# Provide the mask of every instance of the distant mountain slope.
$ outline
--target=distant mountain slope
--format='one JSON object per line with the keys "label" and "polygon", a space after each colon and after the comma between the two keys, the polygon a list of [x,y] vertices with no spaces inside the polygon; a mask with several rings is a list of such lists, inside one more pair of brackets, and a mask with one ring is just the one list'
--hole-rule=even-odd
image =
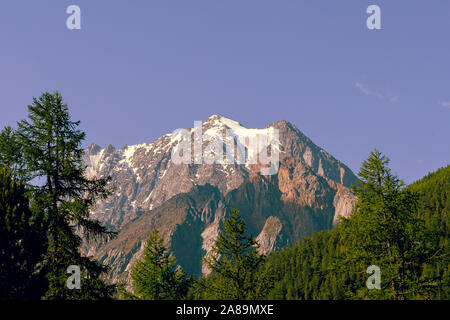
{"label": "distant mountain slope", "polygon": [[[111,280],[116,281],[122,277],[126,278],[133,261],[140,254],[143,244],[153,228],[158,228],[180,265],[192,275],[208,271],[201,266],[201,258],[210,251],[221,226],[224,216],[233,208],[240,210],[254,236],[258,237],[262,252],[267,253],[278,250],[318,231],[332,228],[340,215],[348,216],[356,199],[348,188],[358,180],[350,169],[318,146],[287,121],[278,121],[265,128],[279,129],[280,153],[279,171],[273,176],[260,175],[258,164],[175,164],[171,158],[172,149],[176,147],[174,134],[165,135],[152,143],[123,148],[116,150],[110,146],[102,149],[95,145],[90,147],[85,157],[89,175],[102,176],[111,175],[117,190],[114,195],[96,207],[93,216],[119,232],[118,238],[108,243],[86,249],[89,253],[112,267]],[[213,129],[223,132],[229,128],[239,138],[265,129],[247,129],[235,121],[216,115],[203,122],[202,133]],[[188,132],[194,135],[192,127]],[[206,136],[204,143],[210,142]],[[219,143],[225,144],[225,139]]]}

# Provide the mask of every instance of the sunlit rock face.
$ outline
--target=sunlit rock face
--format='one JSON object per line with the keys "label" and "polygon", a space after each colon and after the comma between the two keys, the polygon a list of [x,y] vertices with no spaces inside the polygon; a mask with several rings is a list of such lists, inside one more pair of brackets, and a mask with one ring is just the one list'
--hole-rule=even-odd
{"label": "sunlit rock face", "polygon": [[[121,279],[128,279],[133,261],[140,256],[144,244],[153,228],[157,228],[180,265],[189,273],[196,275],[209,272],[201,263],[202,257],[209,253],[222,226],[224,218],[235,208],[240,211],[251,233],[258,239],[260,253],[266,254],[290,245],[318,231],[331,228],[338,223],[338,216],[349,216],[356,200],[349,187],[358,180],[348,167],[316,145],[288,121],[275,122],[262,129],[248,129],[235,121],[218,115],[214,115],[202,122],[200,129],[203,135],[202,150],[217,139],[226,149],[227,133],[231,133],[238,139],[276,129],[279,135],[279,168],[274,175],[261,175],[261,163],[245,163],[179,164],[173,162],[172,154],[179,143],[175,133],[167,134],[152,142],[116,149],[110,145],[102,148],[94,144],[85,153],[84,162],[87,167],[86,174],[90,177],[100,177],[111,176],[115,191],[113,195],[98,204],[92,211],[92,217],[100,221],[109,228],[118,232],[117,238],[106,243],[88,244],[83,247],[84,252],[95,257],[111,267],[109,278],[113,283]],[[187,128],[187,132],[194,138],[196,128]],[[208,135],[211,131],[222,132],[223,136]]]}

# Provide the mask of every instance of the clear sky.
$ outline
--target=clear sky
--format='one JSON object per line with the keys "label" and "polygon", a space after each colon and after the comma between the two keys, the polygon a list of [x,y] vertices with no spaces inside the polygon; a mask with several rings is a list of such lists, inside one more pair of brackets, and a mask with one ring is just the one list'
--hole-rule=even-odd
{"label": "clear sky", "polygon": [[[248,127],[263,127],[272,122],[283,119],[291,122],[316,143],[358,172],[361,163],[375,147],[390,156],[393,171],[408,183],[450,162],[450,0],[415,1],[347,0],[338,1],[264,0],[38,0],[0,0],[0,126],[11,125],[26,117],[28,104],[43,92],[59,90],[69,105],[74,120],[80,120],[87,135],[86,145],[94,142],[102,146],[110,143],[116,147],[151,141],[178,128],[192,127],[194,120],[202,120],[217,113],[238,121]],[[68,30],[66,8],[73,4],[80,6],[82,14],[82,30]],[[368,30],[366,9],[371,3],[381,7],[382,30]]]}

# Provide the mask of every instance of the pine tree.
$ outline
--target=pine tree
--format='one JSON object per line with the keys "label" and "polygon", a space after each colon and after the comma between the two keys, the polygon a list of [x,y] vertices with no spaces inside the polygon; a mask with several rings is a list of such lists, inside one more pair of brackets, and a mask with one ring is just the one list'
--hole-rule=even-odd
{"label": "pine tree", "polygon": [[265,257],[257,252],[258,246],[256,241],[252,236],[248,234],[245,223],[237,210],[233,209],[231,215],[225,220],[223,229],[219,234],[211,254],[205,258],[205,262],[213,274],[209,276],[216,280],[210,282],[206,281],[207,289],[214,293],[214,298],[219,299],[229,299],[238,300],[263,298],[271,287],[272,281],[270,273],[264,266]]}
{"label": "pine tree", "polygon": [[389,159],[376,149],[363,164],[359,173],[360,182],[354,191],[358,197],[356,207],[350,219],[344,219],[342,236],[346,246],[346,255],[347,263],[359,266],[362,275],[370,265],[377,265],[381,270],[382,290],[368,290],[363,282],[356,295],[357,298],[368,298],[401,300],[414,297],[420,289],[420,277],[423,263],[431,256],[427,245],[429,240],[426,235],[423,220],[417,217],[418,195],[404,188],[404,183],[395,176],[388,167]]}
{"label": "pine tree", "polygon": [[25,187],[12,177],[9,168],[0,168],[0,289],[0,300],[8,300],[39,299],[45,292],[46,282],[42,270],[42,258],[46,248],[45,222],[42,215],[38,213],[33,213],[29,206],[29,202],[25,194]]}
{"label": "pine tree", "polygon": [[[29,114],[29,120],[24,120],[18,123],[17,139],[20,143],[29,184],[34,183],[32,190],[33,196],[33,205],[44,213],[48,221],[48,248],[45,259],[48,274],[49,288],[45,299],[86,299],[107,298],[111,293],[112,288],[103,284],[99,276],[107,269],[79,253],[81,242],[80,234],[84,235],[88,240],[103,238],[110,235],[105,228],[96,221],[91,220],[89,214],[91,208],[97,200],[107,197],[111,192],[107,186],[109,179],[88,179],[85,175],[85,168],[82,163],[83,148],[82,144],[86,134],[78,129],[80,122],[75,122],[71,120],[67,104],[63,103],[62,96],[57,92],[53,94],[45,93],[38,99],[34,98],[32,105],[28,106]],[[81,286],[81,290],[70,290],[66,287],[67,269],[70,265],[78,265],[83,271]]]}
{"label": "pine tree", "polygon": [[131,275],[133,285],[134,295],[121,288],[121,299],[152,300],[178,300],[186,297],[191,281],[177,265],[175,259],[169,254],[167,249],[164,245],[163,240],[159,235],[157,229],[154,229],[144,248],[143,257],[137,261],[133,267]]}

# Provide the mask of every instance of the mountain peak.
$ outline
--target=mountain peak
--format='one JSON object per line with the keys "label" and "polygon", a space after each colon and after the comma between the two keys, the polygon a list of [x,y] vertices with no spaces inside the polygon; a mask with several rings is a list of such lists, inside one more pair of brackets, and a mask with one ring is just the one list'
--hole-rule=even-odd
{"label": "mountain peak", "polygon": [[223,117],[223,116],[219,114],[214,114],[210,116],[204,121],[207,122],[205,121],[210,121],[221,120],[219,119]]}
{"label": "mountain peak", "polygon": [[237,124],[241,126],[242,125],[238,122],[234,120],[219,114],[214,114],[202,122],[208,124],[215,126],[222,126],[227,124],[227,122],[229,123],[233,123]]}
{"label": "mountain peak", "polygon": [[[178,163],[172,158],[180,145],[179,141],[180,133],[165,135],[150,143],[137,144],[116,149],[108,144],[103,150],[96,144],[91,145],[83,158],[87,177],[111,177],[116,190],[111,196],[96,204],[90,215],[111,230],[120,231],[120,242],[85,247],[86,251],[113,265],[109,277],[115,281],[127,275],[135,257],[139,257],[141,244],[152,229],[157,228],[165,239],[171,243],[172,252],[182,267],[196,274],[203,271],[201,261],[203,253],[208,254],[220,230],[220,225],[229,208],[238,208],[248,219],[251,232],[258,236],[263,252],[268,253],[322,228],[331,228],[339,216],[347,216],[353,207],[354,198],[348,188],[356,179],[351,170],[315,144],[287,120],[276,121],[265,128],[247,128],[236,121],[219,114],[213,114],[201,123],[202,142],[201,147],[201,156],[208,153],[218,141],[226,152],[232,136],[235,143],[230,153],[238,153],[238,140],[243,147],[245,159],[241,162],[207,164],[205,160],[196,164],[195,144],[191,144],[190,154],[194,150],[194,159],[185,163]],[[250,161],[250,142],[262,135],[275,137],[279,157],[275,161],[278,166],[275,178],[256,174],[261,166]],[[192,127],[183,132],[195,137]]]}
{"label": "mountain peak", "polygon": [[280,130],[285,132],[288,131],[293,131],[299,134],[303,135],[303,133],[294,125],[290,122],[286,120],[281,120],[272,123],[265,127],[267,128],[272,127]]}
{"label": "mountain peak", "polygon": [[96,155],[97,154],[101,151],[101,147],[98,145],[94,143],[93,143],[89,146],[88,151],[88,153],[92,155]]}

